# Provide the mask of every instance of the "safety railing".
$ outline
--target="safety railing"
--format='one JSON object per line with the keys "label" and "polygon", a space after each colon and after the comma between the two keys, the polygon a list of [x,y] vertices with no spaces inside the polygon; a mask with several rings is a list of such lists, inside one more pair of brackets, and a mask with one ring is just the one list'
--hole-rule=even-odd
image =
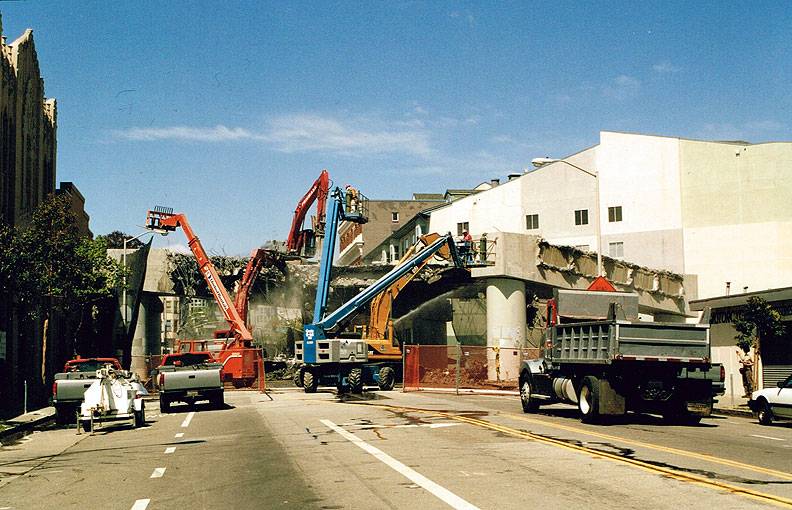
{"label": "safety railing", "polygon": [[403,383],[403,391],[455,391],[516,392],[518,387],[519,369],[523,360],[540,358],[541,350],[534,348],[515,349],[492,347],[456,345],[410,345],[405,347]]}

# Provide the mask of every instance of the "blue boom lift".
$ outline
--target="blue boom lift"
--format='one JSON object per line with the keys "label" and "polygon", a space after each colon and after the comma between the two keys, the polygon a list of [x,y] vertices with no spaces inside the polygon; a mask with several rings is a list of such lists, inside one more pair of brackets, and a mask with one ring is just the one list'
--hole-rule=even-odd
{"label": "blue boom lift", "polygon": [[324,385],[335,385],[341,393],[348,387],[354,392],[362,391],[364,376],[363,371],[368,365],[368,344],[364,338],[341,338],[340,327],[344,321],[367,306],[378,295],[409,272],[423,267],[424,263],[444,247],[448,247],[455,265],[462,268],[462,262],[451,234],[441,236],[409,259],[393,269],[331,313],[327,314],[327,303],[332,271],[332,262],[339,222],[344,221],[365,222],[365,201],[357,200],[357,208],[344,208],[345,194],[336,187],[328,204],[327,223],[317,286],[313,323],[304,325],[303,340],[295,343],[296,358],[303,363],[301,370],[302,385],[306,393],[315,392],[320,382]]}

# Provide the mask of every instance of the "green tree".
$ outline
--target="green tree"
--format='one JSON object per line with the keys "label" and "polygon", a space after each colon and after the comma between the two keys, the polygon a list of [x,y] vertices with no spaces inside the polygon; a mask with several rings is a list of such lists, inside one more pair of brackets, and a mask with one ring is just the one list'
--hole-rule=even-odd
{"label": "green tree", "polygon": [[[761,349],[762,343],[770,341],[783,335],[785,330],[780,313],[762,298],[755,296],[750,298],[744,309],[732,322],[736,332],[737,346],[747,353],[753,346],[754,350],[754,367],[758,367],[761,357]],[[759,387],[758,383],[759,371],[754,369],[754,388]]]}
{"label": "green tree", "polygon": [[[133,238],[133,236],[117,230],[104,235],[97,236],[97,239],[103,239],[108,249],[123,249],[124,245],[124,240]],[[138,239],[133,239],[127,242],[127,248],[131,250],[139,248],[145,244]]]}
{"label": "green tree", "polygon": [[42,337],[42,381],[46,376],[46,350],[48,342],[49,323],[53,312],[57,310],[71,317],[82,317],[83,307],[97,300],[108,297],[119,284],[123,273],[120,265],[107,256],[105,240],[100,239],[94,240],[81,235],[76,225],[76,220],[65,197],[54,195],[48,198],[34,211],[30,225],[23,229],[12,229],[9,234],[0,228],[0,244],[7,243],[9,248],[0,259],[0,288],[11,289],[21,309],[28,319],[41,325]]}

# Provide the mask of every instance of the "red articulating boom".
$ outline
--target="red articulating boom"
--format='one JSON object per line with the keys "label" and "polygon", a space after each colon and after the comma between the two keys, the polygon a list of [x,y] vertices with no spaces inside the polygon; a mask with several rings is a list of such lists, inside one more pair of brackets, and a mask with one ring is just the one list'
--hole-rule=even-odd
{"label": "red articulating boom", "polygon": [[229,325],[229,330],[231,341],[227,342],[219,357],[224,366],[224,375],[233,381],[236,386],[249,386],[255,380],[257,369],[257,360],[251,344],[253,337],[222,283],[215,268],[188,222],[185,214],[174,214],[170,208],[157,207],[153,210],[148,211],[147,217],[146,228],[166,233],[181,227],[188,240],[188,245],[194,255],[199,266],[199,270],[219,307]]}
{"label": "red articulating boom", "polygon": [[286,246],[288,254],[295,254],[299,255],[306,243],[308,235],[308,231],[301,229],[307,213],[314,201],[317,201],[317,213],[316,230],[323,234],[323,229],[325,221],[325,211],[329,188],[330,181],[328,172],[325,168],[321,173],[312,186],[299,202],[295,211],[292,224],[286,242]]}

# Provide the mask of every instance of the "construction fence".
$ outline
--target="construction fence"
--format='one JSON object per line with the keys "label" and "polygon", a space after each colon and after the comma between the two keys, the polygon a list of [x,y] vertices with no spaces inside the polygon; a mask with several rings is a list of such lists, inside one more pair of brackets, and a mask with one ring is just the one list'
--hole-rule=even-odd
{"label": "construction fence", "polygon": [[519,369],[523,360],[536,359],[541,356],[541,348],[507,348],[457,345],[409,345],[405,347],[404,364],[403,391],[463,391],[514,392],[518,390]]}
{"label": "construction fence", "polygon": [[[253,348],[249,349],[236,349],[228,354],[214,353],[218,362],[223,364],[222,376],[225,388],[231,390],[235,389],[240,390],[266,391],[266,385],[265,366],[261,349]],[[158,392],[155,369],[160,366],[165,355],[159,355],[131,356],[130,370],[138,375],[141,381],[149,392]]]}

